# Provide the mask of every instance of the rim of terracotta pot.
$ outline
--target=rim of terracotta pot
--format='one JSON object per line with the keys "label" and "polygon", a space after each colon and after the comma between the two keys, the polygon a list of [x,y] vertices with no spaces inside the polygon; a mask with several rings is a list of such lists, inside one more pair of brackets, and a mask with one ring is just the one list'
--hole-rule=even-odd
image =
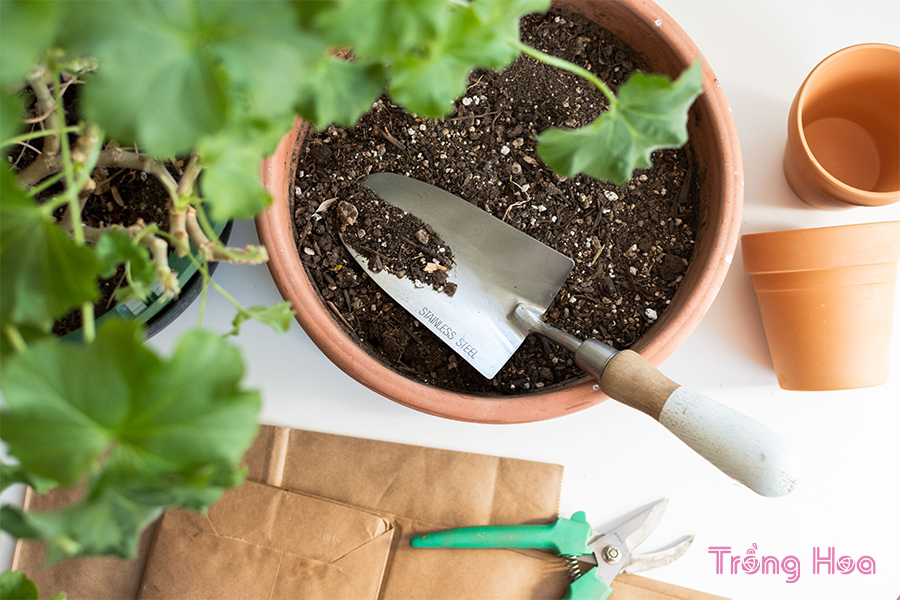
{"label": "rim of terracotta pot", "polygon": [[744,267],[748,275],[830,269],[851,266],[887,263],[900,261],[900,221],[879,222],[746,234],[741,239]]}
{"label": "rim of terracotta pot", "polygon": [[[264,161],[261,170],[262,180],[273,198],[273,205],[257,218],[258,234],[270,254],[269,268],[283,297],[293,303],[300,324],[318,347],[344,372],[374,391],[405,406],[440,417],[480,423],[522,423],[549,419],[580,411],[607,399],[594,380],[586,378],[538,393],[513,396],[466,395],[415,382],[392,369],[357,344],[329,310],[306,275],[297,250],[290,204],[293,192],[293,181],[302,141],[310,126],[298,120],[281,142],[275,154]],[[690,148],[703,159],[695,161],[702,172],[700,223],[695,251],[677,293],[654,326],[631,348],[658,367],[690,334],[708,310],[722,284],[733,257],[739,231],[743,198],[743,179],[741,155],[736,129],[726,97],[709,65],[703,60],[704,88],[689,116]],[[703,56],[688,36],[658,5],[646,0],[569,0],[553,4],[573,12],[581,12],[611,31],[649,60],[650,70],[673,78]]]}
{"label": "rim of terracotta pot", "polygon": [[[870,51],[876,51],[900,56],[900,47],[882,43],[863,43],[844,48],[834,52],[818,63],[807,76],[798,91],[789,116],[790,121],[789,126],[793,131],[801,151],[822,182],[814,185],[820,193],[825,194],[836,201],[850,205],[875,207],[888,205],[900,201],[896,190],[880,192],[862,189],[848,184],[833,175],[821,165],[809,145],[803,127],[804,110],[810,90],[821,75],[835,62],[844,59],[847,55]],[[834,192],[822,191],[822,186],[829,186]]]}

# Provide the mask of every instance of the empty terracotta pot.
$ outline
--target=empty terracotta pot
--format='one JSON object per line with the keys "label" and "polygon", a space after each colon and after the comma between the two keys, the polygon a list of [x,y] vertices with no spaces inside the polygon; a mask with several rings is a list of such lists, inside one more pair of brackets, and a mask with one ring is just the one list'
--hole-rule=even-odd
{"label": "empty terracotta pot", "polygon": [[744,269],[752,276],[779,385],[784,389],[812,391],[860,388],[880,385],[888,381],[897,266],[900,255],[900,221],[742,235]]}
{"label": "empty terracotta pot", "polygon": [[807,203],[817,208],[830,209],[852,206],[880,206],[900,201],[900,48],[886,44],[862,44],[840,50],[820,62],[802,84],[793,101],[788,122],[788,135],[783,163],[785,175],[794,192]]}

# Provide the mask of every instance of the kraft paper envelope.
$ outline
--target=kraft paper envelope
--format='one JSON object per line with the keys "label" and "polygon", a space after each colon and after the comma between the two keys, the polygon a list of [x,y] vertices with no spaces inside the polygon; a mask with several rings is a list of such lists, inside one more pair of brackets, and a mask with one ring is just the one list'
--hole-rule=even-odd
{"label": "kraft paper envelope", "polygon": [[[408,547],[408,540],[415,535],[442,528],[489,524],[546,523],[556,517],[563,470],[562,466],[274,427],[265,425],[245,458],[251,480],[379,514],[393,523],[392,545],[385,569],[380,596],[382,600],[444,598],[560,598],[568,582],[562,560],[546,553],[499,550],[459,550],[440,555]],[[48,570],[42,570],[43,550],[39,543],[19,541],[13,566],[24,571],[37,583],[43,597],[67,591],[70,599],[136,598],[149,551],[152,531],[143,535],[140,555],[131,561],[103,558],[68,560]],[[707,600],[715,597],[635,576],[620,576],[615,583],[614,600]],[[64,505],[64,493],[55,492],[43,498],[28,492],[25,507],[40,510]],[[588,499],[584,502],[598,503],[603,499]]]}
{"label": "kraft paper envelope", "polygon": [[390,549],[393,530],[388,522],[377,515],[332,502],[252,482],[246,483],[226,493],[205,515],[185,510],[168,510],[159,522],[138,598],[147,599],[193,600],[234,598],[243,600],[289,598],[294,600],[328,598],[376,599]]}

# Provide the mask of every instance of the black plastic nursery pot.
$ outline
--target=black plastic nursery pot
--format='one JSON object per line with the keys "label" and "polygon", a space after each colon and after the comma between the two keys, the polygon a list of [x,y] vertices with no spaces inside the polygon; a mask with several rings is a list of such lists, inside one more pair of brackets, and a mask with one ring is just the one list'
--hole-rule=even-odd
{"label": "black plastic nursery pot", "polygon": [[[96,319],[97,326],[112,318],[122,318],[137,321],[145,326],[145,335],[148,340],[161,331],[182,314],[201,293],[203,284],[203,277],[194,262],[201,259],[192,243],[191,248],[191,256],[179,257],[173,253],[169,258],[169,265],[178,275],[178,282],[182,292],[175,298],[165,298],[161,296],[159,286],[155,287],[147,302],[135,299],[119,304]],[[233,221],[213,223],[214,231],[223,243],[227,243],[233,227]],[[82,330],[78,329],[63,336],[64,340],[77,341],[82,340]],[[208,268],[211,276],[215,270],[218,262],[211,262]]]}

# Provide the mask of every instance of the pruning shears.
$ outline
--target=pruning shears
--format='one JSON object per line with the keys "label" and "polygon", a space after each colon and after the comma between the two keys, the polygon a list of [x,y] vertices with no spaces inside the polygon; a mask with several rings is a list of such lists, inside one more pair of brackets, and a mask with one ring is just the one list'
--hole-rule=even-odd
{"label": "pruning shears", "polygon": [[667,505],[668,500],[661,500],[614,529],[603,533],[595,531],[587,521],[584,512],[577,512],[570,519],[558,518],[554,523],[545,525],[511,525],[457,528],[424,535],[411,539],[411,546],[418,548],[525,548],[548,550],[566,558],[569,574],[573,580],[563,600],[605,600],[612,592],[611,583],[618,574],[639,572],[669,564],[685,553],[693,540],[691,536],[663,550],[649,554],[635,555],[632,551],[649,536],[659,523]]}

